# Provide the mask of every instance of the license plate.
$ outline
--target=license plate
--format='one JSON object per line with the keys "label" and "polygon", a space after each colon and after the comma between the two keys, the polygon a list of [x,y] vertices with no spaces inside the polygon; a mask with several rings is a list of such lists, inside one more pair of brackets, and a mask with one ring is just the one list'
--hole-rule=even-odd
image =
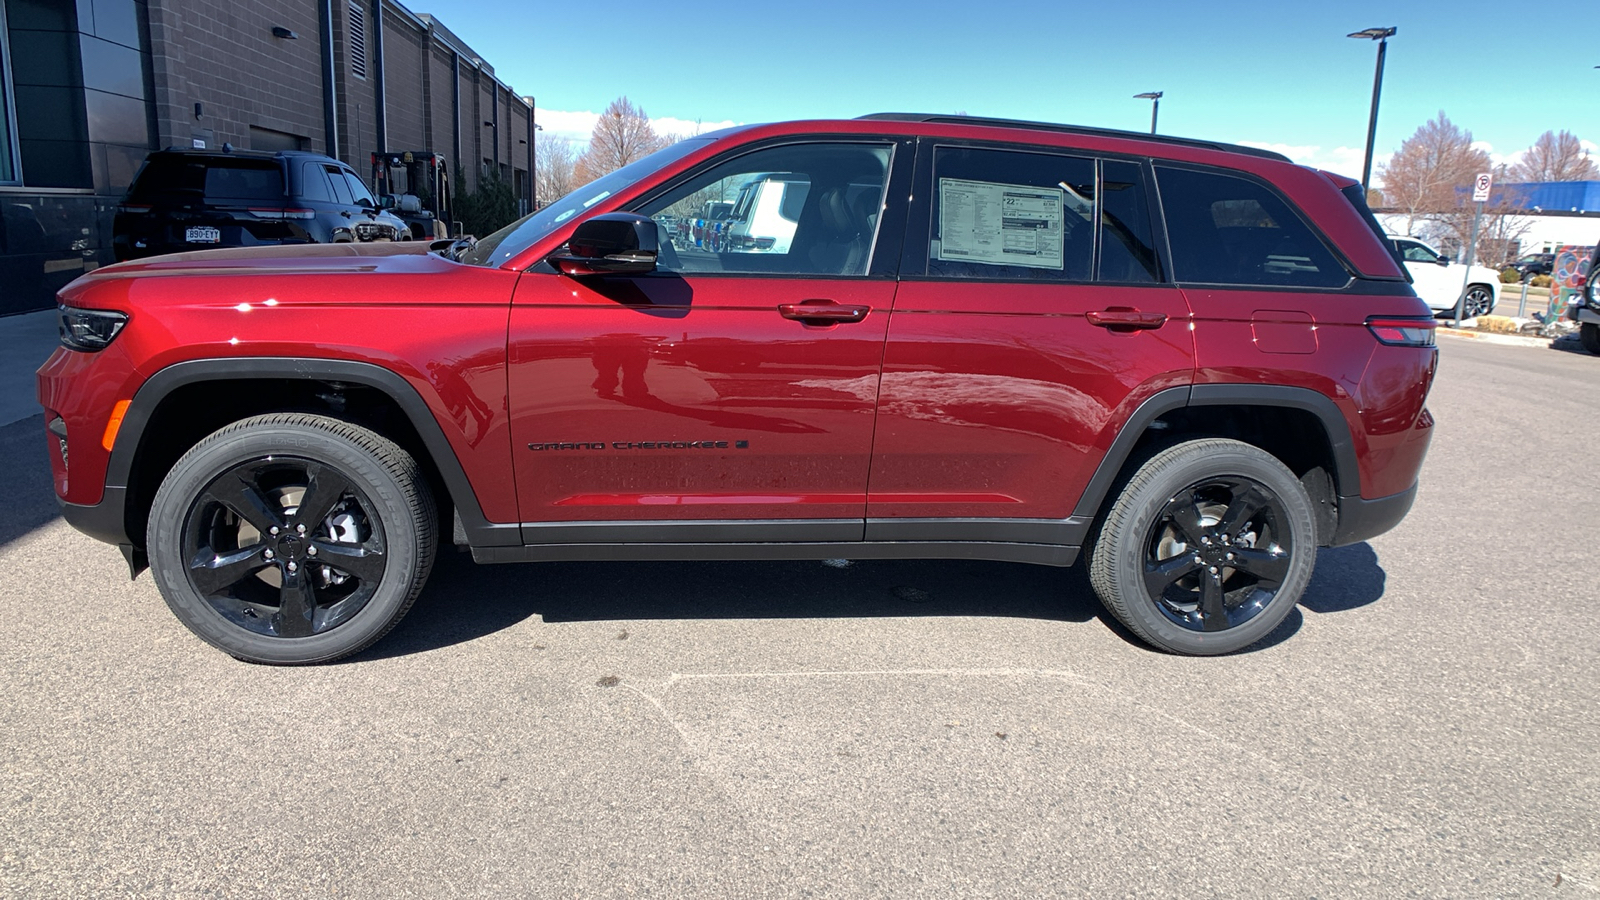
{"label": "license plate", "polygon": [[201,227],[190,227],[186,229],[185,241],[192,243],[218,243],[221,239],[220,229],[213,227],[203,226]]}

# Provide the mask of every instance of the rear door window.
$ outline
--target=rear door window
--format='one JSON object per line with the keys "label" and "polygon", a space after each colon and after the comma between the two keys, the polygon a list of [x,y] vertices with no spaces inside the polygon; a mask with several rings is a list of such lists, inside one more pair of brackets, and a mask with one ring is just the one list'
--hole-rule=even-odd
{"label": "rear door window", "polygon": [[343,170],[338,167],[324,165],[323,169],[330,184],[337,202],[347,205],[354,205],[354,201],[349,184],[343,176]]}
{"label": "rear door window", "polygon": [[1182,283],[1318,288],[1337,288],[1348,284],[1350,275],[1301,217],[1272,190],[1250,179],[1215,172],[1157,166],[1157,179],[1171,247],[1174,277]]}
{"label": "rear door window", "polygon": [[1009,150],[946,146],[935,148],[932,218],[926,273],[931,276],[996,279],[1089,281],[1094,256],[1095,161],[1087,158]]}

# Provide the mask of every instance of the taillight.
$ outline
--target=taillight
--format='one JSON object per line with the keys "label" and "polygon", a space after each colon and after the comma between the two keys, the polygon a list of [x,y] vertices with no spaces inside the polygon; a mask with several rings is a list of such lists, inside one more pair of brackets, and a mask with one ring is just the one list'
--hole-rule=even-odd
{"label": "taillight", "polygon": [[1380,343],[1391,346],[1430,347],[1435,346],[1437,322],[1431,318],[1393,317],[1371,317],[1365,323]]}

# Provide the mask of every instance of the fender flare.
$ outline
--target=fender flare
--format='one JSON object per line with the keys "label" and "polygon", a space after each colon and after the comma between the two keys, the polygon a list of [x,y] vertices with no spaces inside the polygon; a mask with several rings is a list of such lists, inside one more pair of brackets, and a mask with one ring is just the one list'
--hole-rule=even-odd
{"label": "fender flare", "polygon": [[1312,389],[1278,385],[1206,384],[1165,389],[1147,399],[1137,407],[1096,469],[1074,511],[1073,516],[1091,519],[1098,515],[1105,497],[1145,431],[1160,416],[1180,408],[1224,405],[1289,408],[1311,412],[1322,423],[1333,457],[1335,490],[1341,499],[1361,494],[1359,466],[1349,424],[1337,405],[1327,396]]}
{"label": "fender flare", "polygon": [[396,402],[422,441],[449,494],[469,543],[475,546],[521,546],[519,523],[491,524],[484,515],[473,488],[452,447],[425,401],[410,382],[391,370],[369,363],[331,359],[286,357],[200,358],[175,363],[158,371],[140,386],[129,406],[107,465],[108,500],[113,490],[124,498],[145,430],[156,409],[176,388],[207,381],[246,379],[335,380],[375,388]]}

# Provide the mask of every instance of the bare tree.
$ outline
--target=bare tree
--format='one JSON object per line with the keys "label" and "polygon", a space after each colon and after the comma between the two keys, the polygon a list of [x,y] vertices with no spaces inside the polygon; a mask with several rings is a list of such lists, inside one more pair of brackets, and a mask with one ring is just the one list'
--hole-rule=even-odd
{"label": "bare tree", "polygon": [[1462,204],[1462,192],[1470,186],[1475,174],[1491,170],[1488,153],[1472,148],[1472,133],[1454,125],[1441,110],[1437,118],[1426,123],[1401,145],[1401,149],[1381,168],[1383,183],[1382,194],[1385,205],[1406,217],[1406,234],[1417,234],[1442,214],[1457,210]]}
{"label": "bare tree", "polygon": [[1558,132],[1546,131],[1510,170],[1511,181],[1522,183],[1594,180],[1600,178],[1600,169],[1576,136],[1565,130]]}
{"label": "bare tree", "polygon": [[658,134],[651,125],[646,113],[623,96],[612,102],[602,114],[592,133],[588,147],[576,161],[576,180],[578,184],[585,184],[667,146],[671,141]]}
{"label": "bare tree", "polygon": [[536,200],[542,207],[564,196],[576,187],[575,170],[578,154],[571,142],[563,137],[541,131],[536,133]]}

